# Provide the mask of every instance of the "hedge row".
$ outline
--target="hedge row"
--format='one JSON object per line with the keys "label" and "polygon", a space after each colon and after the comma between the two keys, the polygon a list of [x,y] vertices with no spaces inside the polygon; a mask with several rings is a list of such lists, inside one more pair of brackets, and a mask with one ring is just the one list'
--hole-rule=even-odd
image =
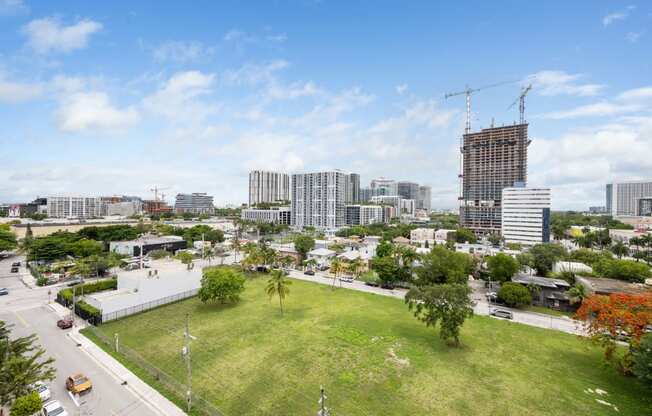
{"label": "hedge row", "polygon": [[80,301],[75,303],[75,312],[78,316],[87,321],[90,321],[93,325],[97,325],[101,323],[101,311],[98,309],[83,301]]}
{"label": "hedge row", "polygon": [[58,302],[67,307],[72,303],[74,292],[78,295],[92,293],[105,290],[113,290],[117,289],[117,279],[107,279],[89,283],[77,285],[71,288],[62,289],[62,290],[58,292],[57,299]]}

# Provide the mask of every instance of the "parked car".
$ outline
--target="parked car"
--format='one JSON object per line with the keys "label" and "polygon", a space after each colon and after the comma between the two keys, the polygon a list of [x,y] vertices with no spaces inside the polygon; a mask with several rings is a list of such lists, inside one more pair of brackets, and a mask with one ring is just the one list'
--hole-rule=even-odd
{"label": "parked car", "polygon": [[70,287],[83,283],[82,279],[80,278],[77,278],[70,280],[66,282],[67,286]]}
{"label": "parked car", "polygon": [[19,270],[19,268],[17,267],[12,267],[11,269],[11,273],[17,273]]}
{"label": "parked car", "polygon": [[73,325],[73,319],[69,317],[68,318],[64,318],[57,321],[57,326],[61,329],[68,329],[72,327]]}
{"label": "parked car", "polygon": [[21,266],[21,262],[15,262],[10,266],[15,267],[19,267]]}
{"label": "parked car", "polygon": [[92,384],[89,378],[88,378],[81,373],[77,373],[72,375],[66,379],[66,388],[74,394],[80,394],[92,390]]}
{"label": "parked car", "polygon": [[496,292],[489,292],[485,294],[486,299],[489,301],[497,301],[498,297]]}
{"label": "parked car", "polygon": [[315,274],[316,273],[312,270],[308,270],[304,271],[304,274],[307,275],[314,276]]}
{"label": "parked car", "polygon": [[490,315],[506,319],[513,319],[513,315],[512,312],[504,309],[502,309],[495,308],[490,311]]}
{"label": "parked car", "polygon": [[8,295],[9,293],[7,288],[0,288],[0,296],[3,295]]}
{"label": "parked car", "polygon": [[44,416],[68,416],[68,414],[64,408],[59,401],[55,400],[44,404],[41,414]]}
{"label": "parked car", "polygon": [[44,403],[51,399],[51,393],[48,386],[43,382],[39,381],[34,384],[34,390],[38,393],[41,400]]}
{"label": "parked car", "polygon": [[353,282],[353,278],[349,277],[343,277],[339,279],[344,282],[349,283]]}
{"label": "parked car", "polygon": [[318,270],[322,271],[326,271],[329,270],[329,266],[325,265],[323,265],[318,267]]}

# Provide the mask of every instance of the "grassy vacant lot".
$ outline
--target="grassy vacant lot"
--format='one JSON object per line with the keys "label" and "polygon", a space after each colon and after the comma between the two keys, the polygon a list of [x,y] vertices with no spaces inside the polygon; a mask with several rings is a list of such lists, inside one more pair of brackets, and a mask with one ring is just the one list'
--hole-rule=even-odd
{"label": "grassy vacant lot", "polygon": [[[635,415],[652,414],[652,395],[633,379],[621,376],[613,369],[602,364],[600,351],[574,336],[483,317],[475,317],[466,323],[462,332],[463,348],[449,348],[439,339],[436,331],[415,320],[400,300],[298,281],[293,281],[285,315],[281,317],[277,299],[270,303],[263,291],[265,279],[249,279],[242,301],[236,306],[203,305],[195,298],[101,326],[108,338],[119,332],[122,344],[133,348],[150,361],[180,380],[185,380],[185,370],[180,353],[185,313],[191,313],[191,333],[198,338],[193,344],[193,388],[213,403],[227,415],[264,414],[285,415],[316,414],[320,384],[325,386],[333,415]],[[609,393],[601,397],[587,390],[601,389]],[[619,411],[600,403],[597,399],[613,404]]]}

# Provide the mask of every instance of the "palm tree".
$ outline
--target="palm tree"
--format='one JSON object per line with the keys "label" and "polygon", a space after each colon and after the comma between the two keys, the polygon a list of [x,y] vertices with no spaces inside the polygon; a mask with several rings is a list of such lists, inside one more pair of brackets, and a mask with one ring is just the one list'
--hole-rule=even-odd
{"label": "palm tree", "polygon": [[279,259],[279,261],[282,267],[288,267],[294,263],[295,261],[294,257],[293,257],[289,255],[284,255],[286,256],[281,256]]}
{"label": "palm tree", "polygon": [[580,284],[576,284],[571,288],[567,291],[567,293],[570,299],[570,304],[580,303],[585,299],[587,295],[585,286],[584,286]]}
{"label": "palm tree", "polygon": [[620,241],[617,241],[616,243],[612,245],[611,250],[619,259],[629,254],[629,248],[624,244]]}
{"label": "palm tree", "polygon": [[214,252],[212,248],[210,247],[203,247],[203,255],[204,259],[208,261],[210,267],[211,263],[211,262],[214,258]]}
{"label": "palm tree", "polygon": [[359,257],[349,263],[348,267],[350,271],[355,277],[357,279],[359,279],[360,275],[361,275],[365,268],[365,262]]}
{"label": "palm tree", "polygon": [[75,264],[75,265],[71,270],[72,274],[79,275],[83,283],[84,278],[89,276],[92,270],[91,266],[85,260],[81,259],[79,259]]}
{"label": "palm tree", "polygon": [[224,259],[226,251],[226,249],[221,245],[216,245],[213,251],[216,256],[220,258],[220,264],[223,265],[224,263]]}
{"label": "palm tree", "polygon": [[[337,279],[340,273],[344,271],[346,267],[342,261],[339,257],[336,257],[331,260],[330,267],[330,272],[333,273],[333,283],[332,288],[336,287],[335,286],[336,279]],[[340,284],[341,286],[341,282],[340,280]]]}
{"label": "palm tree", "polygon": [[286,279],[282,271],[280,270],[273,270],[270,275],[265,291],[270,298],[270,302],[274,296],[279,296],[279,303],[281,311],[281,315],[283,315],[283,301],[287,295],[289,295],[290,291],[288,286],[292,283],[290,280]]}

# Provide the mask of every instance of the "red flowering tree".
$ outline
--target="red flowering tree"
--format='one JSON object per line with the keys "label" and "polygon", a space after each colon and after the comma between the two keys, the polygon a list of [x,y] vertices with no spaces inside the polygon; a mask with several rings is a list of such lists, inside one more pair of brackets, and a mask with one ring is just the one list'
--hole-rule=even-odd
{"label": "red flowering tree", "polygon": [[[584,321],[584,327],[591,338],[605,348],[605,359],[611,360],[616,349],[616,341],[621,341],[629,343],[630,347],[636,347],[639,343],[641,338],[652,323],[652,293],[636,294],[637,295],[619,293],[607,296],[599,295],[594,295],[585,299],[576,314],[576,318]],[[624,371],[628,371],[629,351],[622,362]]]}

